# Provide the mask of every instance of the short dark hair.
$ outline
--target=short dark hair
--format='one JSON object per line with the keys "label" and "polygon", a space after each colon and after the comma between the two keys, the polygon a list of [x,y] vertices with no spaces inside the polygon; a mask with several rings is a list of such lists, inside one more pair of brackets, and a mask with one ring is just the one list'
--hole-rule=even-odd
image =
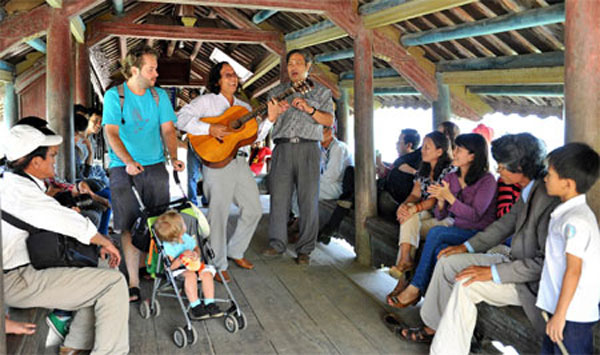
{"label": "short dark hair", "polygon": [[460,128],[454,123],[450,121],[445,121],[439,124],[442,129],[442,133],[446,135],[449,140],[452,149],[453,151],[456,147],[455,142],[456,137],[460,134]]}
{"label": "short dark hair", "polygon": [[[434,180],[438,180],[437,179],[444,169],[451,165],[452,159],[450,158],[449,151],[450,143],[447,137],[442,132],[435,131],[426,135],[424,139],[428,138],[432,140],[436,149],[442,149],[442,155],[438,159],[433,172],[433,176]],[[431,166],[429,163],[422,161],[419,169],[417,175],[424,177],[428,177],[431,171]]]}
{"label": "short dark hair", "polygon": [[74,131],[77,132],[81,132],[86,130],[88,126],[88,119],[84,116],[80,114],[76,114],[74,117]]}
{"label": "short dark hair", "polygon": [[544,176],[546,167],[544,162],[546,153],[545,145],[541,140],[528,133],[521,133],[519,134],[507,134],[491,142],[491,150],[493,158],[500,164],[504,164],[508,171],[516,173],[521,173],[528,178],[533,180]]}
{"label": "short dark hair", "polygon": [[200,91],[198,89],[194,88],[195,89],[192,89],[189,91],[189,95],[191,98],[192,94],[194,94],[197,96],[195,97],[200,96]]}
{"label": "short dark hair", "polygon": [[19,119],[15,125],[27,125],[33,127],[37,129],[46,135],[56,135],[56,133],[47,127],[48,123],[47,121],[39,117],[35,116],[29,116]]}
{"label": "short dark hair", "polygon": [[[227,62],[219,62],[212,67],[209,73],[208,83],[207,85],[208,89],[211,93],[218,94],[220,93],[220,87],[219,83],[218,83],[221,78],[221,74],[220,72],[224,65],[231,65]],[[239,81],[238,83],[238,90],[239,88]]]}
{"label": "short dark hair", "polygon": [[90,108],[88,111],[88,113],[90,116],[96,114],[94,115],[102,116],[102,110],[98,108]]}
{"label": "short dark hair", "polygon": [[[457,147],[461,147],[467,149],[469,153],[474,154],[474,158],[465,177],[464,176],[466,185],[471,185],[475,183],[487,173],[489,172],[489,168],[488,149],[487,142],[483,136],[477,133],[471,133],[467,134],[462,134],[457,137],[455,142]],[[461,174],[460,168],[457,173]]]}
{"label": "short dark hair", "polygon": [[86,107],[80,104],[75,104],[74,107],[74,114],[83,114],[85,115],[90,114],[90,109],[86,108]]}
{"label": "short dark hair", "polygon": [[121,62],[122,67],[121,71],[123,75],[127,80],[132,76],[131,69],[133,67],[140,69],[143,65],[143,55],[152,55],[158,59],[159,55],[158,51],[151,47],[146,45],[144,45],[131,50],[128,52],[126,56]]}
{"label": "short dark hair", "polygon": [[560,178],[574,180],[576,185],[576,191],[580,194],[586,193],[594,184],[597,180],[600,174],[600,157],[596,151],[586,144],[577,142],[573,143],[569,143],[550,152],[548,156],[548,163],[557,173]]}
{"label": "short dark hair", "polygon": [[404,135],[404,143],[406,144],[411,143],[412,147],[412,149],[417,149],[420,143],[420,136],[418,132],[414,129],[404,129],[401,131],[401,135]]}
{"label": "short dark hair", "polygon": [[304,49],[294,49],[287,53],[286,58],[286,63],[289,62],[289,58],[294,54],[298,54],[302,55],[304,59],[306,64],[312,63],[313,61],[313,57],[311,53],[308,50]]}

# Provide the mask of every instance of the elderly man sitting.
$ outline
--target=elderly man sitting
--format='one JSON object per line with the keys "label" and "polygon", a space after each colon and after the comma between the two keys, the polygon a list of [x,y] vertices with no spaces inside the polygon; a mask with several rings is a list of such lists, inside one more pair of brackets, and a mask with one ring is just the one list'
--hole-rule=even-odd
{"label": "elderly man sitting", "polygon": [[[42,307],[77,311],[61,350],[61,354],[77,353],[82,350],[92,350],[92,354],[126,354],[129,350],[128,318],[129,314],[127,285],[121,273],[115,270],[87,267],[77,268],[65,267],[37,270],[32,267],[26,245],[28,232],[17,228],[2,219],[2,237],[5,302],[8,306],[21,308]],[[108,238],[98,233],[92,222],[75,211],[62,206],[53,198],[45,194],[44,179],[54,177],[55,160],[62,137],[55,135],[45,135],[36,128],[26,125],[14,126],[2,143],[10,171],[0,181],[0,201],[3,214],[7,213],[37,228],[73,237],[84,244],[94,244],[101,247],[101,255],[110,256],[109,265],[114,268],[120,261],[119,251]]]}

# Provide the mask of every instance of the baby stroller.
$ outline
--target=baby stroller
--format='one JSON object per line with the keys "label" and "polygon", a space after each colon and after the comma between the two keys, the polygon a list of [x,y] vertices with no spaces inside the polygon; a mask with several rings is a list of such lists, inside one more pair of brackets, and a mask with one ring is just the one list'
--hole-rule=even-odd
{"label": "baby stroller", "polygon": [[[161,310],[158,297],[168,297],[177,299],[186,321],[185,326],[176,327],[173,333],[173,340],[178,348],[195,344],[198,338],[197,330],[193,327],[188,311],[190,307],[188,302],[184,302],[185,296],[182,292],[183,286],[183,279],[177,277],[183,270],[171,270],[171,263],[164,250],[162,242],[157,236],[153,226],[158,216],[168,209],[176,209],[184,219],[188,233],[196,236],[202,259],[206,264],[211,264],[214,257],[214,253],[209,244],[209,224],[201,210],[188,200],[181,186],[177,173],[174,171],[174,179],[184,197],[165,205],[146,209],[133,183],[131,184],[133,192],[140,207],[140,215],[133,228],[135,234],[141,229],[149,232],[147,237],[150,241],[146,263],[148,272],[154,280],[150,299],[140,302],[139,311],[142,318],[159,317]],[[246,317],[239,307],[228,285],[223,283],[229,299],[214,298],[217,304],[224,304],[228,307],[225,312],[224,321],[225,328],[232,333],[245,328],[247,324]],[[218,270],[219,275],[223,278],[222,272]]]}

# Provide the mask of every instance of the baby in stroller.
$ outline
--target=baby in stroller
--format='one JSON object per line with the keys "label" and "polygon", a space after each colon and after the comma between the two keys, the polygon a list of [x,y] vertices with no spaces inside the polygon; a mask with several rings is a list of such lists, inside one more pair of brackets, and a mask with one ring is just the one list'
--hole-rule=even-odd
{"label": "baby in stroller", "polygon": [[[163,242],[163,246],[165,253],[169,258],[171,262],[171,270],[183,269],[184,285],[185,293],[190,303],[190,318],[196,320],[221,317],[225,314],[217,305],[214,298],[214,277],[216,273],[214,266],[205,264],[201,259],[201,253],[196,238],[186,233],[185,223],[181,215],[177,211],[171,210],[159,216],[156,221],[154,227],[157,237]],[[202,284],[203,301],[199,299],[198,295],[197,284],[199,278]]]}

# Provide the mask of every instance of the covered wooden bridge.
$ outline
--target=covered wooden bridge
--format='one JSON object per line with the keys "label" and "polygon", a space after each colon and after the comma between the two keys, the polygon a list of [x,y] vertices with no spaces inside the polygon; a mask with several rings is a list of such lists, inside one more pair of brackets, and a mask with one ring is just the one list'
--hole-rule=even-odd
{"label": "covered wooden bridge", "polygon": [[[357,170],[355,225],[357,262],[364,266],[371,266],[370,237],[364,221],[376,213],[373,120],[375,106],[433,107],[432,125],[456,117],[476,120],[492,112],[563,116],[567,141],[583,141],[600,150],[598,131],[600,108],[600,27],[596,22],[600,15],[600,1],[579,0],[153,0],[0,0],[0,107],[5,126],[9,127],[21,117],[35,115],[46,118],[54,129],[65,137],[73,137],[72,109],[74,102],[89,106],[101,105],[103,94],[112,85],[121,81],[118,62],[131,48],[145,43],[161,50],[159,85],[169,89],[175,106],[189,99],[189,89],[204,87],[212,61],[210,57],[217,48],[253,73],[243,84],[243,94],[251,102],[264,101],[270,88],[286,80],[285,53],[293,48],[307,48],[317,59],[310,76],[331,89],[338,103],[337,115],[340,139],[355,134],[355,158]],[[74,177],[73,139],[64,139],[58,165],[59,175],[69,181]],[[596,187],[588,196],[594,210],[600,212],[600,188]],[[355,132],[348,132],[347,120],[353,113]],[[342,347],[326,348],[322,352],[351,352]],[[294,347],[275,352],[304,352]]]}

